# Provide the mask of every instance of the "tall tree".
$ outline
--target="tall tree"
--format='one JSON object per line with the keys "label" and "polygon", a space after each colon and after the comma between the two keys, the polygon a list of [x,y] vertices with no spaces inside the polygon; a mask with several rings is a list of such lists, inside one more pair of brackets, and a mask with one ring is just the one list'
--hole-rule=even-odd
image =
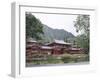
{"label": "tall tree", "polygon": [[35,16],[30,13],[26,13],[26,38],[31,37],[37,40],[40,40],[41,38],[41,34],[43,34],[43,26],[40,20],[35,17]]}
{"label": "tall tree", "polygon": [[76,20],[74,25],[75,27],[77,32],[81,34],[77,36],[77,42],[78,46],[82,47],[86,49],[86,53],[90,52],[89,51],[89,46],[90,38],[89,40],[90,27],[90,22],[89,24],[90,19],[89,15],[79,15]]}
{"label": "tall tree", "polygon": [[85,34],[87,37],[89,35],[90,27],[90,25],[89,21],[90,21],[89,15],[79,15],[76,20],[74,26],[76,27],[76,31],[82,33],[80,34]]}

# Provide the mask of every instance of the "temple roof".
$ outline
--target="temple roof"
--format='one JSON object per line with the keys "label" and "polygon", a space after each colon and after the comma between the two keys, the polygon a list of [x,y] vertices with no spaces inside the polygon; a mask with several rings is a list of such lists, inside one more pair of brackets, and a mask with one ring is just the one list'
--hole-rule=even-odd
{"label": "temple roof", "polygon": [[25,41],[30,42],[38,42],[32,38],[29,38]]}
{"label": "temple roof", "polygon": [[70,48],[70,50],[82,50],[82,48]]}
{"label": "temple roof", "polygon": [[62,44],[66,44],[71,45],[71,43],[64,42],[63,40],[54,40],[55,43]]}
{"label": "temple roof", "polygon": [[72,45],[72,43],[68,43],[63,41],[64,40],[55,40],[51,42],[44,45],[49,45],[55,43],[60,44],[71,45]]}
{"label": "temple roof", "polygon": [[42,49],[52,49],[52,47],[46,46],[41,46]]}

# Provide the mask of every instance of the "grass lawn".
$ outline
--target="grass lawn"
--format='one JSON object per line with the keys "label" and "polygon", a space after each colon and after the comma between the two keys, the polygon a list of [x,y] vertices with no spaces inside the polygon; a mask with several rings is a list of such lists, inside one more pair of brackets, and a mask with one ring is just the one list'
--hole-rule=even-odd
{"label": "grass lawn", "polygon": [[[45,61],[44,59],[38,60],[33,60],[31,63],[38,65],[41,64],[58,64],[71,63],[75,63],[82,62],[89,61],[89,55],[87,54],[73,54],[63,53],[65,54],[57,55],[50,55],[46,56],[46,57]],[[44,58],[44,57],[43,56],[43,58]]]}

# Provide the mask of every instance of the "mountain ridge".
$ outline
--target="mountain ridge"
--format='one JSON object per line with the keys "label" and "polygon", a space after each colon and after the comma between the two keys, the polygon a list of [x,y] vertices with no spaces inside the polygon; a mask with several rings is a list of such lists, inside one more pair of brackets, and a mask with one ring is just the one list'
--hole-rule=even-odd
{"label": "mountain ridge", "polygon": [[64,40],[65,41],[69,38],[74,38],[75,37],[72,33],[67,31],[63,29],[54,29],[44,24],[43,25],[43,31],[44,33],[43,38],[44,42],[50,42],[54,40],[55,39],[60,40]]}

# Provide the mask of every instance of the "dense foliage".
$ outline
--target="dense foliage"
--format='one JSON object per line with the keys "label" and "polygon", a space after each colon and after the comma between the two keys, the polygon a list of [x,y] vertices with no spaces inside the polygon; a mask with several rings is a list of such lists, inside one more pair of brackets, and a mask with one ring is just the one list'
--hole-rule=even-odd
{"label": "dense foliage", "polygon": [[76,30],[79,34],[76,39],[76,41],[79,47],[81,47],[85,49],[86,49],[86,53],[90,52],[89,51],[89,44],[90,40],[89,37],[90,29],[90,25],[89,21],[90,21],[89,15],[79,15],[76,20],[74,25],[76,29]]}
{"label": "dense foliage", "polygon": [[31,37],[37,40],[41,40],[41,34],[43,34],[43,26],[40,20],[35,17],[35,16],[30,13],[26,13],[26,38]]}

